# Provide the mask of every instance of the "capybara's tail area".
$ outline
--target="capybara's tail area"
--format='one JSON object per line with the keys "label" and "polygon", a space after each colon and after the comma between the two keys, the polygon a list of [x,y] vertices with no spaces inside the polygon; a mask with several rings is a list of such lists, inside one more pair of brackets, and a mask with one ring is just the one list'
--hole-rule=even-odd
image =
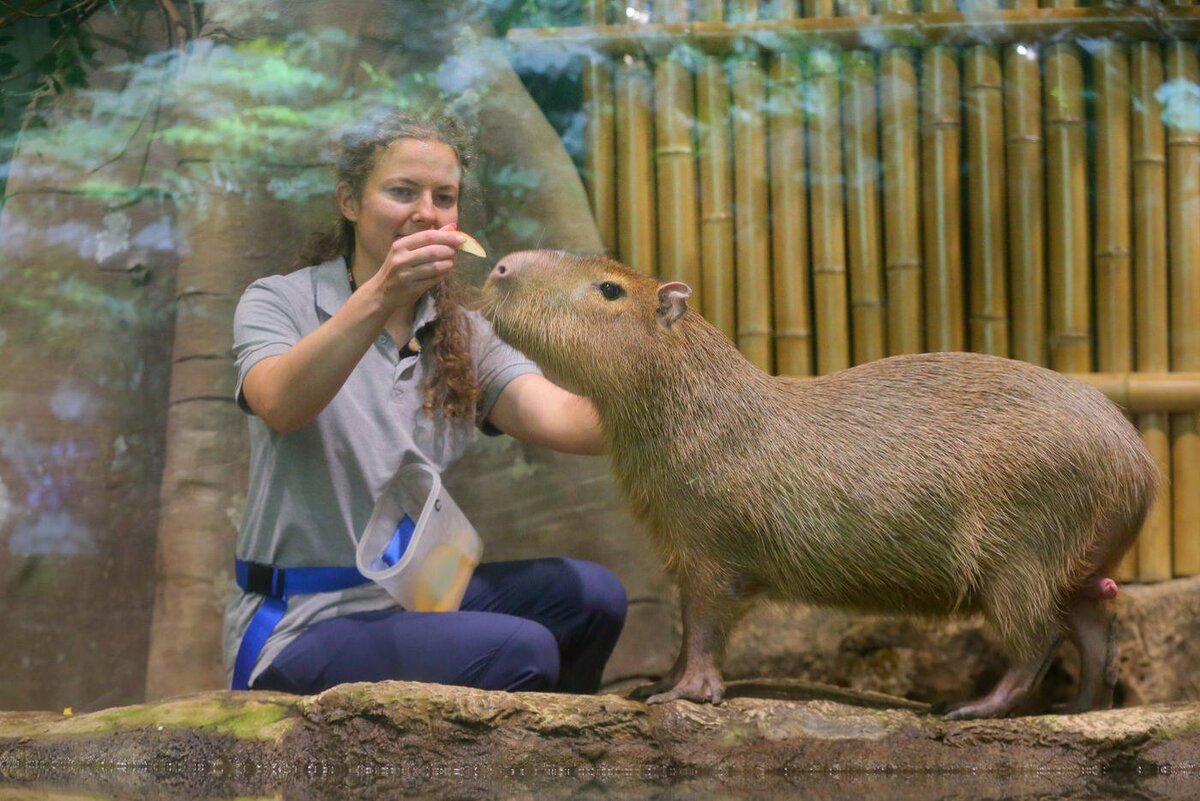
{"label": "capybara's tail area", "polygon": [[1092,545],[1087,556],[1087,562],[1076,575],[1109,576],[1115,571],[1122,558],[1134,544],[1163,482],[1159,469],[1152,456],[1139,439],[1132,463],[1127,472],[1121,474],[1118,488],[1112,494],[1112,501],[1098,517],[1094,528]]}

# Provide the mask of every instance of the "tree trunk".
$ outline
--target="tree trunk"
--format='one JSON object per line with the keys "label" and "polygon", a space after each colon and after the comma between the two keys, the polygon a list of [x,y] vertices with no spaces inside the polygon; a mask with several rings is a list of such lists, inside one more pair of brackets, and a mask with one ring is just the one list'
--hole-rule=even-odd
{"label": "tree trunk", "polygon": [[[181,263],[162,502],[155,607],[147,670],[148,699],[224,686],[220,636],[223,605],[231,586],[233,544],[244,501],[246,453],[245,422],[231,400],[235,376],[229,353],[233,309],[242,290],[253,279],[285,268],[305,232],[327,228],[335,212],[331,200],[302,206],[272,199],[257,184],[249,197],[224,195],[215,189],[184,212],[189,254]],[[479,115],[485,126],[480,140],[492,164],[514,164],[546,177],[532,210],[545,226],[534,235],[501,234],[490,244],[506,249],[546,244],[595,251],[601,247],[580,181],[561,143],[494,44],[483,42],[480,52],[487,54],[490,80]],[[283,19],[290,28],[312,32],[327,25],[338,27],[367,44],[354,54],[354,64],[369,61],[377,69],[402,69],[406,50],[378,40],[382,20],[397,24],[394,8],[386,3],[359,4],[349,17],[338,2],[289,3]],[[270,14],[262,14],[235,31],[238,39],[277,34]],[[327,65],[341,88],[360,80],[356,69],[345,62]],[[212,153],[187,153],[180,158],[202,164]],[[239,108],[238,87],[227,87],[233,107]],[[573,488],[554,485],[552,494],[569,494]],[[204,69],[204,63],[193,60],[186,69]],[[221,14],[221,5],[209,4],[210,14]]]}
{"label": "tree trunk", "polygon": [[[173,204],[154,194],[138,197],[104,193],[104,187],[144,188],[169,153],[151,141],[157,110],[154,96],[130,94],[117,115],[141,125],[112,137],[96,121],[114,113],[99,108],[127,77],[108,67],[125,62],[124,52],[105,45],[100,47],[87,90],[41,98],[41,125],[26,127],[13,155],[0,227],[0,565],[0,709],[97,708],[141,700],[152,584],[147,566],[153,558],[158,511],[154,490],[161,472],[175,265]],[[114,41],[128,37],[129,17],[96,19],[101,32]],[[139,34],[152,50],[163,35],[150,23]]]}
{"label": "tree trunk", "polygon": [[[179,168],[192,176],[194,189],[180,215],[186,244],[177,279],[177,310],[168,413],[166,458],[160,491],[162,513],[158,533],[154,609],[147,660],[146,697],[151,700],[226,686],[221,634],[224,606],[233,588],[232,571],[236,533],[244,506],[247,477],[246,420],[232,398],[237,375],[231,357],[233,312],[244,288],[258,277],[286,270],[307,234],[327,225],[328,203],[297,204],[278,199],[266,184],[271,174],[286,174],[288,166],[261,163],[274,154],[263,152],[259,161],[243,160],[220,180],[204,180],[204,172],[228,170],[234,158],[219,143],[180,149]],[[225,104],[240,111],[255,103],[246,87],[231,81],[212,81],[209,76],[229,67],[228,53],[219,43],[214,48],[195,46],[184,60],[178,80],[180,120],[205,130],[208,115]],[[248,20],[239,17],[240,2],[208,3],[209,23],[234,42],[287,32],[273,26],[280,17],[265,13]],[[198,85],[207,105],[196,106],[185,96]],[[304,24],[303,16],[282,17],[289,27]],[[307,99],[317,103],[329,98],[315,94]]]}

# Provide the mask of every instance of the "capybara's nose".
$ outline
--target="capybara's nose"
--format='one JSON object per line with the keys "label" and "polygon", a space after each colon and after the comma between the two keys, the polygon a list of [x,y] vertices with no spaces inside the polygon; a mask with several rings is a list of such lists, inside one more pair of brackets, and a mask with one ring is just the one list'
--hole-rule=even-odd
{"label": "capybara's nose", "polygon": [[524,263],[524,261],[519,254],[510,254],[500,260],[493,269],[490,274],[490,279],[494,281],[510,279],[519,271]]}

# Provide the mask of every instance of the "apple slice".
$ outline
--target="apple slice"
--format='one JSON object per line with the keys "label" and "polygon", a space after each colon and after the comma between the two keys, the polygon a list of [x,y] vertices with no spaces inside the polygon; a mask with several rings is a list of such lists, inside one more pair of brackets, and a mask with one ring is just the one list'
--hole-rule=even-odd
{"label": "apple slice", "polygon": [[477,240],[462,231],[456,232],[466,238],[465,241],[457,247],[457,249],[475,256],[482,258],[486,258],[486,252]]}

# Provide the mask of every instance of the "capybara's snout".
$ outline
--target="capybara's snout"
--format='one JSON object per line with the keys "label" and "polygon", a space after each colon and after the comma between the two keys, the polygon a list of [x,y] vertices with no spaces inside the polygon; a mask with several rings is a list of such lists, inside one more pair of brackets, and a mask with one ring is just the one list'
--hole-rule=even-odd
{"label": "capybara's snout", "polygon": [[501,261],[493,268],[488,277],[489,281],[494,282],[510,278],[516,270],[515,263],[511,255]]}
{"label": "capybara's snout", "polygon": [[538,257],[534,251],[520,251],[503,256],[488,275],[488,282],[495,284],[514,281],[518,274],[527,269],[532,262]]}

